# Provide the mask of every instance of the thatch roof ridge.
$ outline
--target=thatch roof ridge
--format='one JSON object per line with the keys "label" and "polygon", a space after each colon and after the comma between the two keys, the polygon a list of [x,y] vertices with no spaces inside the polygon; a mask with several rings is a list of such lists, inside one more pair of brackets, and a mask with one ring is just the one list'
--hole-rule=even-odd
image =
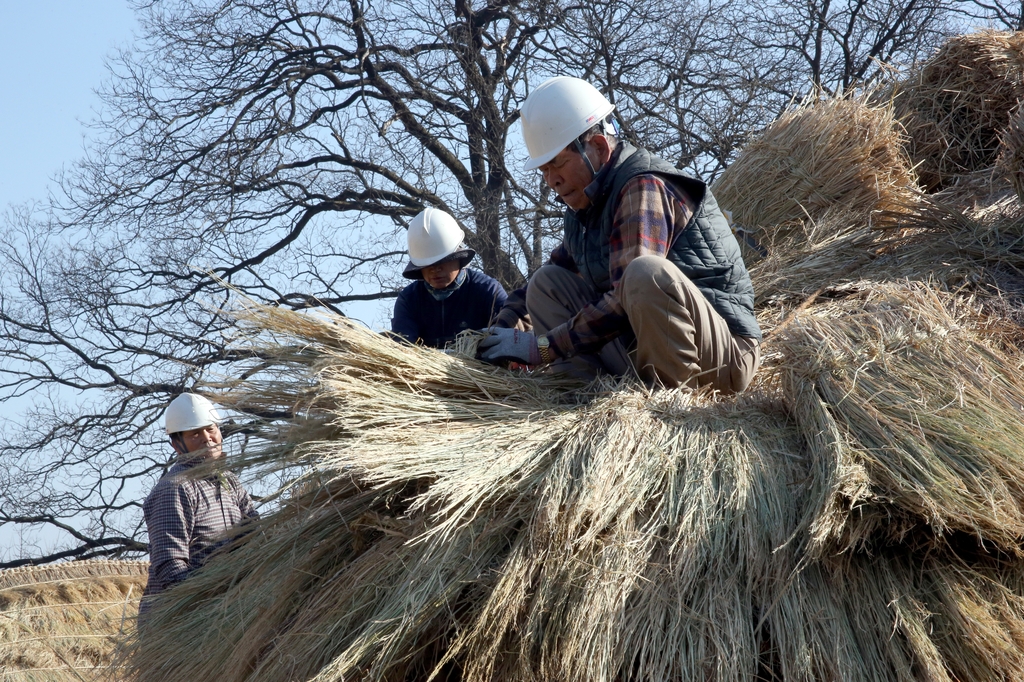
{"label": "thatch roof ridge", "polygon": [[26,566],[10,569],[0,570],[0,590],[43,583],[117,576],[144,576],[148,574],[149,562],[144,560],[107,560],[95,559],[37,566]]}

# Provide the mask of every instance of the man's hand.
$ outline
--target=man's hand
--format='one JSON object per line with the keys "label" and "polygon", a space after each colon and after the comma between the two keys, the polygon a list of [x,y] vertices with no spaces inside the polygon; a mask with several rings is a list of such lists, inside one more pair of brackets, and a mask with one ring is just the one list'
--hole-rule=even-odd
{"label": "man's hand", "polygon": [[522,331],[515,329],[492,327],[488,329],[489,335],[483,338],[478,344],[478,354],[481,359],[487,362],[494,363],[511,360],[531,365],[535,365],[541,362],[540,354],[535,335],[531,332]]}

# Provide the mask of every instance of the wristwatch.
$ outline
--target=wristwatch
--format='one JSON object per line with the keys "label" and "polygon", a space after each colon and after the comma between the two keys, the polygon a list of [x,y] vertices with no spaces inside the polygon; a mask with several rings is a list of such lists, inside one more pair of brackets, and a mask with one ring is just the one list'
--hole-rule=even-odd
{"label": "wristwatch", "polygon": [[540,357],[542,364],[549,364],[554,361],[555,358],[550,346],[550,339],[545,335],[539,335],[536,339]]}

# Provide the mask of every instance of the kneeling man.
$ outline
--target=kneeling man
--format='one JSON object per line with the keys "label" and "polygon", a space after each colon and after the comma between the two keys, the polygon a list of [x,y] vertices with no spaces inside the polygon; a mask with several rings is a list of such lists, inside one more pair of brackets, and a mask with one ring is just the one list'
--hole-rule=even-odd
{"label": "kneeling man", "polygon": [[493,327],[491,336],[482,341],[480,357],[488,361],[515,360],[532,364],[553,362],[553,369],[587,377],[603,371],[621,375],[635,370],[647,383],[668,387],[709,385],[724,392],[743,392],[759,366],[761,333],[754,311],[754,291],[734,234],[705,183],[686,174],[646,150],[617,139],[610,115],[615,107],[588,82],[575,78],[557,77],[544,82],[527,99],[520,112],[524,139],[530,157],[525,169],[537,169],[567,207],[563,219],[563,242],[553,250],[548,264],[536,271],[525,289],[513,293],[497,319],[503,320],[528,311],[537,334]]}

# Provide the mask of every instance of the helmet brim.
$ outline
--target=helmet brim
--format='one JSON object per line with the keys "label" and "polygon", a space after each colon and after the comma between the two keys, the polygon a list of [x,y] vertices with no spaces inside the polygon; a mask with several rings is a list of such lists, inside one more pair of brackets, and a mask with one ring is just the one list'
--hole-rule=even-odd
{"label": "helmet brim", "polygon": [[459,260],[460,269],[466,267],[473,259],[476,255],[475,251],[467,248],[458,250],[433,262],[421,265],[416,265],[410,261],[406,266],[402,274],[404,278],[415,280],[423,278],[422,271],[426,267],[448,261],[453,260]]}
{"label": "helmet brim", "polygon": [[528,159],[523,168],[524,171],[530,171],[535,170],[554,159],[565,148],[564,146],[556,150],[537,157]]}

